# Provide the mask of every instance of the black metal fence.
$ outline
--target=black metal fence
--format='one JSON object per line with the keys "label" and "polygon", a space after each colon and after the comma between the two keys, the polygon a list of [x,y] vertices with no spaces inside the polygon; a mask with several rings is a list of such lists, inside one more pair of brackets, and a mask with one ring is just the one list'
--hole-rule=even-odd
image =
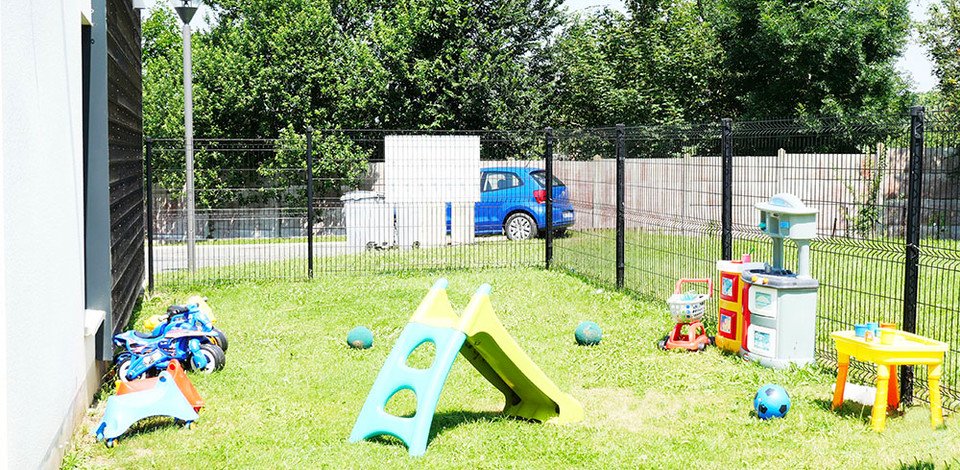
{"label": "black metal fence", "polygon": [[[545,226],[543,182],[543,131],[477,131],[457,132],[350,130],[325,130],[258,140],[200,139],[194,143],[195,242],[190,246],[188,234],[189,220],[183,140],[147,139],[149,285],[153,286],[236,279],[303,278],[339,271],[394,271],[433,268],[449,269],[500,266],[541,266],[544,258],[542,236]],[[466,173],[452,164],[454,153],[473,154],[475,168]]]}
{"label": "black metal fence", "polygon": [[[916,111],[911,115],[852,120],[827,119],[736,122],[728,120],[698,125],[514,131],[471,131],[325,130],[264,140],[196,140],[196,243],[188,246],[182,140],[147,140],[148,266],[150,287],[216,280],[279,278],[303,279],[345,271],[370,272],[510,266],[550,266],[655,299],[666,299],[679,277],[717,277],[716,261],[750,254],[756,262],[771,259],[771,241],[756,228],[756,204],[779,192],[793,193],[818,210],[818,237],[811,245],[812,275],[821,282],[817,310],[817,360],[831,366],[836,359],[829,333],[867,321],[889,322],[950,344],[941,384],[946,408],[960,409],[960,126],[953,115]],[[445,154],[479,152],[481,171],[463,180],[464,168],[446,167]],[[912,367],[901,368],[904,396],[927,400],[926,370],[914,381]],[[870,366],[854,362],[852,375],[866,382],[874,376]],[[786,266],[796,266],[795,252],[788,246]],[[715,330],[715,315],[710,315],[707,328]]]}
{"label": "black metal fence", "polygon": [[[860,120],[821,119],[707,123],[702,125],[649,128],[620,127],[600,130],[557,132],[552,170],[569,187],[578,222],[564,239],[548,240],[551,265],[649,297],[666,299],[680,277],[717,277],[716,261],[750,254],[754,261],[770,261],[771,241],[757,227],[757,213],[753,205],[781,192],[793,193],[818,210],[818,238],[811,244],[812,276],[820,281],[817,315],[817,358],[822,364],[835,365],[835,350],[828,333],[868,321],[896,323],[906,330],[949,343],[941,385],[946,408],[960,409],[960,193],[960,127],[953,115],[927,114],[916,108],[912,115]],[[901,390],[906,398],[928,399],[926,371],[921,368],[915,381],[912,367],[901,367]],[[851,373],[862,381],[873,379],[873,366],[854,362]],[[796,252],[787,246],[785,265],[796,266]],[[716,315],[707,320],[714,332]]]}

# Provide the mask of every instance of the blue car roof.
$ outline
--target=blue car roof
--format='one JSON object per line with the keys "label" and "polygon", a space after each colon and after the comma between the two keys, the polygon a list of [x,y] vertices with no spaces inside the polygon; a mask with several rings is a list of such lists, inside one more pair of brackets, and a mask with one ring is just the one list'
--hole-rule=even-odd
{"label": "blue car roof", "polygon": [[541,168],[529,167],[485,167],[480,169],[483,171],[511,171],[528,174],[537,171],[545,171]]}

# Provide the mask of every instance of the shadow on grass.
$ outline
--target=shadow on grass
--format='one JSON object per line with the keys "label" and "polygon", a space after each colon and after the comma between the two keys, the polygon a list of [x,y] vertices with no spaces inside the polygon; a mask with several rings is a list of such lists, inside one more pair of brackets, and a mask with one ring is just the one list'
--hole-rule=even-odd
{"label": "shadow on grass", "polygon": [[[499,412],[486,412],[456,411],[454,412],[443,412],[435,414],[430,430],[427,444],[429,450],[429,443],[439,434],[445,430],[480,421],[490,421],[500,419],[509,419]],[[407,449],[402,441],[394,436],[386,435],[378,435],[367,439],[371,442],[386,445],[399,446]]]}
{"label": "shadow on grass", "polygon": [[[865,405],[849,400],[844,401],[842,405],[836,410],[832,410],[832,400],[824,399],[816,399],[812,401],[820,408],[835,413],[839,416],[857,418],[866,423],[870,422],[872,414],[872,406]],[[898,410],[887,410],[887,417],[901,416],[903,414]]]}

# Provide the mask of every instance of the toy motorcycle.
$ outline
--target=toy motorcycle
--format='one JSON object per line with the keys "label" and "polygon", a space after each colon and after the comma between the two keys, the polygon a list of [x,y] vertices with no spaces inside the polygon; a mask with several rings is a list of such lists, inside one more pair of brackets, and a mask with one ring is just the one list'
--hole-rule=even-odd
{"label": "toy motorcycle", "polygon": [[183,329],[170,329],[163,336],[155,337],[131,330],[114,336],[114,344],[124,349],[115,359],[119,379],[123,382],[143,377],[148,377],[166,369],[172,359],[176,359],[189,368],[206,373],[210,373],[222,369],[225,364],[225,353],[214,341],[214,333]]}
{"label": "toy motorcycle", "polygon": [[148,335],[139,337],[144,338],[158,338],[175,329],[185,329],[206,332],[210,332],[214,334],[212,342],[217,345],[226,353],[228,346],[227,335],[221,330],[213,326],[214,318],[212,311],[203,298],[196,296],[189,299],[187,305],[170,305],[164,315],[155,315],[149,318],[146,325],[152,332]]}

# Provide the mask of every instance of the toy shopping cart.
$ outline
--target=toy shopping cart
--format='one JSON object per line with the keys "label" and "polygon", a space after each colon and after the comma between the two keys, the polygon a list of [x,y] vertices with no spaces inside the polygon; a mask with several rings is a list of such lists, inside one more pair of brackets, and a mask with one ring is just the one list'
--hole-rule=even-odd
{"label": "toy shopping cart", "polygon": [[[676,283],[674,294],[666,300],[671,314],[676,324],[671,333],[662,338],[658,344],[660,348],[665,350],[676,349],[684,349],[690,351],[701,351],[714,341],[708,336],[701,321],[706,311],[705,302],[710,299],[713,290],[712,279],[689,279],[683,278]],[[693,290],[682,292],[683,284],[707,283],[707,293],[698,293]]]}

